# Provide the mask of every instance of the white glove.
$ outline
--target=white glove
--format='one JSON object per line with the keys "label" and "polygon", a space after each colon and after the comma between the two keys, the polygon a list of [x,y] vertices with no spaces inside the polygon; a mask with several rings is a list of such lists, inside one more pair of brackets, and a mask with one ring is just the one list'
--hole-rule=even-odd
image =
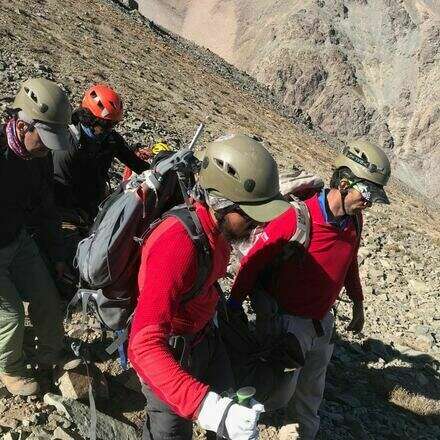
{"label": "white glove", "polygon": [[[230,406],[225,421],[225,426],[230,439],[233,440],[254,440],[258,439],[259,433],[257,424],[260,415],[264,410],[264,406],[251,398],[251,408],[245,407],[235,403]],[[217,432],[225,411],[228,406],[233,400],[226,397],[223,398],[216,393],[209,391],[201,406],[197,421],[202,428],[211,431]]]}

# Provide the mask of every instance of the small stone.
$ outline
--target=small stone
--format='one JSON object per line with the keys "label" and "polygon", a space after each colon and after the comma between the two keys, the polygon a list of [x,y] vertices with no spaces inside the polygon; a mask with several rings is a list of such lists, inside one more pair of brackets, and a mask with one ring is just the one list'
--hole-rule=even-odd
{"label": "small stone", "polygon": [[14,432],[9,432],[3,436],[2,439],[3,440],[18,440],[19,438],[19,434]]}
{"label": "small stone", "polygon": [[72,424],[69,420],[65,419],[64,420],[62,424],[62,428],[68,429],[69,428],[73,425]]}
{"label": "small stone", "polygon": [[128,124],[129,128],[135,131],[140,131],[146,128],[147,128],[147,126],[144,121],[134,121]]}
{"label": "small stone", "polygon": [[63,397],[79,400],[87,398],[90,380],[87,375],[83,372],[71,371],[64,371],[61,376],[58,377],[55,382],[59,389]]}
{"label": "small stone", "polygon": [[429,291],[429,286],[425,283],[422,281],[411,279],[408,282],[409,288],[415,293],[425,293]]}
{"label": "small stone", "polygon": [[[71,418],[66,408],[63,403],[64,401],[60,396],[50,393],[48,393],[44,395],[43,399],[44,401],[47,405],[54,406],[59,414],[59,415],[63,415],[69,419],[71,419]],[[54,415],[51,414],[49,417],[49,421]]]}
{"label": "small stone", "polygon": [[50,413],[48,417],[46,426],[48,430],[53,431],[60,425],[64,428],[68,428],[71,426],[71,422],[61,415],[56,412],[52,412],[54,413]]}
{"label": "small stone", "polygon": [[[60,390],[63,397],[70,398],[77,400],[84,400],[88,398],[90,380],[92,383],[93,390],[96,396],[104,398],[108,398],[108,386],[104,375],[96,367],[90,366],[88,373],[86,366],[82,365],[74,370],[65,371],[61,371],[56,379],[56,383]],[[90,378],[88,375],[89,372]]]}
{"label": "small stone", "polygon": [[[56,407],[58,411],[66,415],[69,419],[74,420],[79,433],[83,438],[88,436],[89,432],[90,408],[80,402],[49,393],[44,395],[44,402],[48,404]],[[97,422],[97,438],[103,438],[107,439],[114,438],[120,440],[130,440],[136,438],[136,432],[134,428],[128,425],[102,413],[96,410]]]}
{"label": "small stone", "polygon": [[[50,434],[45,430],[41,427],[34,427],[31,434],[30,435],[26,440],[51,440],[51,434]],[[18,439],[21,440],[21,439],[22,438]]]}
{"label": "small stone", "polygon": [[417,337],[414,343],[414,348],[419,351],[425,352],[429,352],[431,349],[434,343],[434,341],[433,337],[429,334],[425,335],[421,335]]}
{"label": "small stone", "polygon": [[364,293],[368,296],[376,294],[375,293],[375,289],[371,286],[366,286],[364,289]]}
{"label": "small stone", "polygon": [[299,432],[299,424],[295,423],[293,424],[284,425],[279,431],[278,436],[279,440],[293,440],[298,438]]}
{"label": "small stone", "polygon": [[4,384],[0,384],[0,398],[4,398],[9,396],[9,392],[7,390],[5,386],[2,385]]}
{"label": "small stone", "polygon": [[55,431],[54,430],[52,439],[55,440],[80,440],[81,438],[80,436],[76,434],[66,430],[60,427],[57,427]]}
{"label": "small stone", "polygon": [[430,329],[429,326],[425,325],[416,325],[412,326],[412,331],[417,335],[424,335],[428,333],[429,333]]}
{"label": "small stone", "polygon": [[17,428],[19,425],[19,421],[14,418],[3,418],[1,419],[0,420],[0,426],[8,428],[13,429]]}

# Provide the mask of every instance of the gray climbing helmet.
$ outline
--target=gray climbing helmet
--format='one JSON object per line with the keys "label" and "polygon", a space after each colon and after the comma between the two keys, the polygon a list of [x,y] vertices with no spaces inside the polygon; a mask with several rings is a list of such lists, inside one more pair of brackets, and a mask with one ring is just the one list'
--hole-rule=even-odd
{"label": "gray climbing helmet", "polygon": [[267,222],[279,216],[291,206],[281,198],[279,186],[278,168],[274,159],[261,142],[242,134],[224,136],[209,144],[204,151],[202,165],[199,177],[201,186],[207,191],[225,198],[237,204],[243,212],[253,219],[259,222]]}
{"label": "gray climbing helmet", "polygon": [[384,187],[388,182],[391,175],[391,166],[389,160],[384,151],[371,142],[363,139],[348,142],[346,146],[338,156],[335,161],[335,168],[338,170],[344,168],[348,168],[353,176],[363,183],[367,187],[366,190],[369,194],[372,202],[389,204],[389,200],[385,192]]}
{"label": "gray climbing helmet", "polygon": [[20,110],[19,117],[29,123],[32,122],[45,146],[54,150],[60,150],[68,148],[71,142],[68,127],[71,121],[72,109],[66,94],[57,84],[49,80],[42,78],[31,78],[24,82],[15,98],[13,105],[14,109]]}

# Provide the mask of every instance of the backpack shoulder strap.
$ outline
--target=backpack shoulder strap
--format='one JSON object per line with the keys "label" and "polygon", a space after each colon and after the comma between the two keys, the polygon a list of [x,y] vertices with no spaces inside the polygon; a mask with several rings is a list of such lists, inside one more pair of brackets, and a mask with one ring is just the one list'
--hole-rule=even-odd
{"label": "backpack shoulder strap", "polygon": [[76,146],[77,145],[80,143],[81,132],[78,124],[78,126],[71,124],[68,127],[72,139]]}
{"label": "backpack shoulder strap", "polygon": [[302,201],[298,199],[290,201],[292,207],[296,213],[297,223],[297,227],[295,232],[290,239],[289,242],[295,242],[305,249],[307,249],[310,243],[310,238],[311,220],[309,211],[306,204]]}
{"label": "backpack shoulder strap", "polygon": [[294,233],[287,243],[285,243],[282,250],[265,269],[262,273],[259,280],[262,285],[265,286],[277,278],[279,269],[284,262],[294,258],[296,261],[301,262],[310,243],[311,218],[306,204],[302,201],[298,199],[293,199],[290,203],[296,214],[297,222],[297,227]]}
{"label": "backpack shoulder strap", "polygon": [[197,251],[197,273],[195,282],[191,290],[184,295],[182,301],[184,303],[192,299],[199,294],[211,271],[212,263],[211,254],[207,238],[204,232],[194,209],[190,209],[184,205],[180,205],[166,213],[165,217],[172,216],[177,218],[182,223],[195,246]]}

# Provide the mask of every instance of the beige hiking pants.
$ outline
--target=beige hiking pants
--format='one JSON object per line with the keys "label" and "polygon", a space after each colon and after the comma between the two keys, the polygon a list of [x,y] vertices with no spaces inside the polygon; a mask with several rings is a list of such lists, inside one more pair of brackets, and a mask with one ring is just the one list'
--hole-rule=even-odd
{"label": "beige hiking pants", "polygon": [[320,423],[318,412],[324,392],[326,371],[333,352],[333,346],[330,342],[333,330],[334,318],[330,311],[321,322],[324,333],[320,338],[317,334],[312,320],[290,315],[282,315],[284,330],[296,335],[300,342],[305,358],[305,366],[289,374],[285,381],[282,389],[277,390],[271,398],[265,403],[266,407],[279,408],[288,405],[289,411],[295,417],[295,421],[299,424],[299,440],[314,440],[318,432]]}
{"label": "beige hiking pants", "polygon": [[29,302],[29,315],[38,340],[38,356],[40,361],[46,364],[53,364],[63,350],[63,332],[62,317],[58,293],[51,277],[40,255],[35,243],[24,230],[12,243],[0,249],[0,372],[15,373],[23,370],[23,352],[24,320],[25,316],[23,301]]}

